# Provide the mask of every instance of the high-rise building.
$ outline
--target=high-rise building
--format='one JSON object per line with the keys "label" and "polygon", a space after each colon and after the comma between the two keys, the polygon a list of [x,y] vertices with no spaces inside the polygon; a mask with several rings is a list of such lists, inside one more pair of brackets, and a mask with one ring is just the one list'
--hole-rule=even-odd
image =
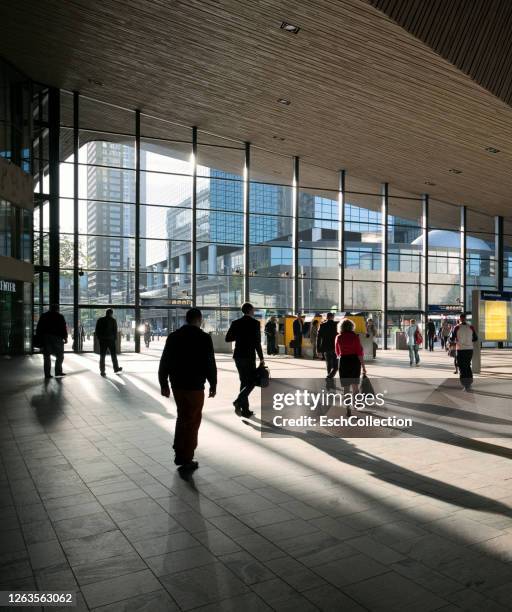
{"label": "high-rise building", "polygon": [[135,172],[129,169],[135,167],[135,148],[118,143],[102,141],[95,141],[87,144],[87,196],[88,200],[87,213],[87,259],[89,296],[106,303],[112,303],[114,295],[129,290],[130,274],[122,273],[133,268],[135,256],[133,240],[127,237],[135,234]]}

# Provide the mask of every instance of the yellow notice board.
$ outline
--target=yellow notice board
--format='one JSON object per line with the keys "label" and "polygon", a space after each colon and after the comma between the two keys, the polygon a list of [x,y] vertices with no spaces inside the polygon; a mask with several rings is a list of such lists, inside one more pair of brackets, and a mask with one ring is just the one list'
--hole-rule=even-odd
{"label": "yellow notice board", "polygon": [[507,340],[507,302],[503,301],[485,301],[485,339],[490,341],[495,340]]}

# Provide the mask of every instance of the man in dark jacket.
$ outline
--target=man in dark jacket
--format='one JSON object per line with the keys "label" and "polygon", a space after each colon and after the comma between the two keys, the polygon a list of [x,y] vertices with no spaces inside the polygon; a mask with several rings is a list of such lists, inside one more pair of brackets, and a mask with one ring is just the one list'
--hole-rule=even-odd
{"label": "man in dark jacket", "polygon": [[201,330],[202,314],[198,308],[191,308],[186,315],[186,324],[168,336],[162,355],[158,373],[161,393],[165,398],[170,396],[169,380],[177,409],[177,416],[174,439],[175,463],[181,470],[188,471],[197,469],[198,463],[192,459],[196,448],[204,401],[204,392],[205,380],[209,382],[209,397],[216,396],[217,371],[212,340],[210,335]]}
{"label": "man in dark jacket", "polygon": [[105,360],[107,349],[110,353],[115,373],[122,371],[122,367],[119,367],[118,362],[116,345],[118,332],[116,319],[113,316],[113,310],[109,308],[106,311],[106,315],[97,320],[95,331],[96,338],[98,339],[100,351],[100,370],[101,376],[105,376]]}
{"label": "man in dark jacket", "polygon": [[327,378],[330,379],[336,375],[338,368],[338,362],[335,350],[335,341],[338,333],[337,324],[334,319],[334,313],[331,312],[327,313],[327,320],[321,324],[318,332],[316,349],[318,353],[324,353],[327,371]]}
{"label": "man in dark jacket", "polygon": [[233,355],[240,379],[240,393],[233,403],[236,415],[249,418],[254,414],[249,408],[249,395],[255,387],[256,375],[256,353],[260,361],[260,366],[264,365],[263,353],[261,343],[261,332],[260,323],[254,317],[254,309],[251,303],[243,303],[242,308],[243,316],[232,322],[225,338],[226,342],[236,342]]}
{"label": "man in dark jacket", "polygon": [[428,350],[430,351],[434,351],[434,342],[436,334],[436,330],[435,323],[429,317],[426,327],[428,342]]}
{"label": "man in dark jacket", "polygon": [[300,313],[298,313],[296,318],[293,322],[293,327],[294,343],[293,347],[294,349],[294,358],[302,357],[302,351],[303,329],[303,321],[302,317]]}
{"label": "man in dark jacket", "polygon": [[62,370],[62,366],[64,358],[64,344],[67,343],[68,337],[67,327],[63,315],[59,313],[59,309],[58,305],[52,305],[48,311],[43,313],[40,317],[36,329],[36,336],[44,358],[44,375],[46,379],[52,378],[51,373],[51,355],[56,356],[55,365],[55,376],[60,377],[65,376]]}

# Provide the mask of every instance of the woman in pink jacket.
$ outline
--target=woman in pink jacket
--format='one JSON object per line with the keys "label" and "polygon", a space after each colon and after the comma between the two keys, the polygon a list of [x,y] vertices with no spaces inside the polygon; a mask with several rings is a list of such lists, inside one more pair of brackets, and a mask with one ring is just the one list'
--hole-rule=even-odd
{"label": "woman in pink jacket", "polygon": [[341,323],[340,328],[340,332],[336,338],[335,343],[335,348],[336,354],[339,360],[339,373],[341,382],[344,392],[347,392],[350,386],[352,387],[352,392],[356,394],[359,390],[359,384],[361,373],[361,369],[365,375],[366,371],[364,360],[364,351],[358,335],[354,332],[355,326],[354,322],[349,319],[344,319]]}

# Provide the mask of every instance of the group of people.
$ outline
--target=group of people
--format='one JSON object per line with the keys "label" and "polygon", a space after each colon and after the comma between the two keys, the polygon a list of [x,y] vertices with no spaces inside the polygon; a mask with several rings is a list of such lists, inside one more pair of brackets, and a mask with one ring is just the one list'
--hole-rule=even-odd
{"label": "group of people", "polygon": [[[209,397],[215,397],[217,385],[217,369],[212,337],[202,330],[202,312],[195,307],[186,312],[186,323],[167,337],[159,366],[158,375],[161,393],[165,397],[169,397],[172,391],[177,409],[177,415],[174,440],[175,462],[179,469],[187,472],[197,469],[198,464],[194,459],[205,396],[205,381],[209,383]],[[330,311],[323,322],[316,325],[314,348],[325,360],[328,382],[338,374],[344,391],[358,392],[361,374],[366,375],[363,346],[352,319],[344,318],[339,325]],[[249,406],[249,397],[257,383],[259,369],[265,367],[261,338],[261,330],[252,304],[246,302],[242,307],[242,316],[231,323],[225,338],[226,342],[234,343],[233,357],[238,372],[240,384],[239,392],[233,403],[236,416],[248,418],[254,415]],[[51,378],[51,355],[55,355],[55,377],[65,376],[62,370],[64,347],[68,337],[65,319],[53,305],[48,312],[41,314],[35,335],[44,357],[44,378]],[[461,314],[444,345],[450,347],[455,345],[455,356],[463,388],[469,392],[473,379],[471,365],[474,343],[477,339],[475,329],[467,323],[466,316]],[[104,317],[98,319],[95,333],[99,343],[101,376],[105,376],[105,356],[110,352],[115,373],[120,371],[116,352],[117,323],[109,307]],[[406,331],[411,366],[420,364],[419,348],[424,341],[419,326],[413,318]],[[269,354],[277,353],[277,323],[273,316],[264,328],[269,348],[268,336],[274,337],[274,345],[270,344]],[[300,314],[294,322],[294,332],[302,322]],[[367,336],[375,332],[367,326]],[[269,330],[269,322],[275,327]]]}
{"label": "group of people", "polygon": [[[55,377],[60,378],[66,375],[63,371],[64,346],[68,341],[68,332],[66,322],[57,305],[51,305],[49,310],[41,314],[37,324],[34,339],[34,346],[39,347],[43,355],[44,375],[46,380],[52,378],[51,370],[51,355],[55,356]],[[122,367],[119,366],[117,356],[117,345],[118,331],[117,322],[113,315],[113,309],[108,308],[104,317],[98,318],[95,329],[95,335],[98,342],[100,355],[99,366],[101,375],[106,376],[105,362],[106,354],[110,353],[114,370],[117,373],[122,371]]]}
{"label": "group of people", "polygon": [[430,352],[434,351],[435,343],[439,340],[442,349],[446,349],[449,342],[452,330],[452,326],[446,318],[442,320],[439,330],[436,329],[435,322],[430,318],[429,318],[426,325],[427,340],[428,344],[428,349]]}
{"label": "group of people", "polygon": [[[217,382],[217,371],[212,340],[210,336],[201,330],[202,314],[196,307],[187,312],[185,325],[168,336],[161,358],[158,375],[162,396],[169,397],[172,390],[177,408],[177,417],[174,440],[175,464],[183,471],[193,471],[199,466],[194,457],[205,396],[204,387],[207,380],[209,384],[209,397],[215,397]],[[258,370],[265,366],[261,340],[260,322],[255,318],[255,309],[249,302],[242,305],[242,316],[232,322],[225,337],[226,342],[234,343],[233,357],[239,376],[240,386],[238,395],[233,403],[236,416],[250,418],[253,414],[249,405],[249,395],[257,384]],[[339,331],[333,313],[328,313],[324,322],[318,326],[317,348],[325,355],[327,370],[327,379],[331,379],[339,372],[344,390],[350,388],[357,393],[361,372],[366,373],[363,348],[353,322],[349,319],[342,320]],[[274,331],[268,329],[269,323],[276,323],[271,319],[264,328],[268,343],[269,334],[274,335]],[[274,354],[275,347],[270,353]]]}
{"label": "group of people", "polygon": [[[316,316],[311,322],[309,333],[310,342],[312,349],[312,359],[326,358],[324,354],[335,351],[324,350],[324,342],[323,333],[319,333],[324,322],[331,321],[337,331],[337,325],[334,321],[334,313],[328,313],[325,320],[322,323]],[[294,358],[302,358],[302,347],[304,335],[304,319],[301,313],[298,313],[292,324],[293,338],[290,344],[290,348],[293,348],[293,354]],[[278,322],[276,316],[271,316],[265,325],[264,332],[266,337],[267,351],[267,355],[275,355],[279,354],[278,340]],[[367,337],[371,338],[373,347],[373,357],[376,358],[377,344],[376,340],[377,334],[376,325],[370,317],[366,324],[366,333]]]}
{"label": "group of people", "polygon": [[[457,324],[453,326],[447,320],[443,320],[439,332],[437,332],[433,321],[428,319],[426,326],[428,345],[429,350],[433,351],[434,340],[437,333],[441,341],[441,345],[454,360],[454,373],[458,373],[462,387],[467,392],[471,391],[473,380],[472,364],[474,343],[478,340],[475,328],[467,322],[467,316],[461,313]],[[407,344],[409,352],[409,362],[411,367],[420,365],[419,347],[424,343],[421,330],[415,319],[411,319],[410,324],[406,329]]]}

